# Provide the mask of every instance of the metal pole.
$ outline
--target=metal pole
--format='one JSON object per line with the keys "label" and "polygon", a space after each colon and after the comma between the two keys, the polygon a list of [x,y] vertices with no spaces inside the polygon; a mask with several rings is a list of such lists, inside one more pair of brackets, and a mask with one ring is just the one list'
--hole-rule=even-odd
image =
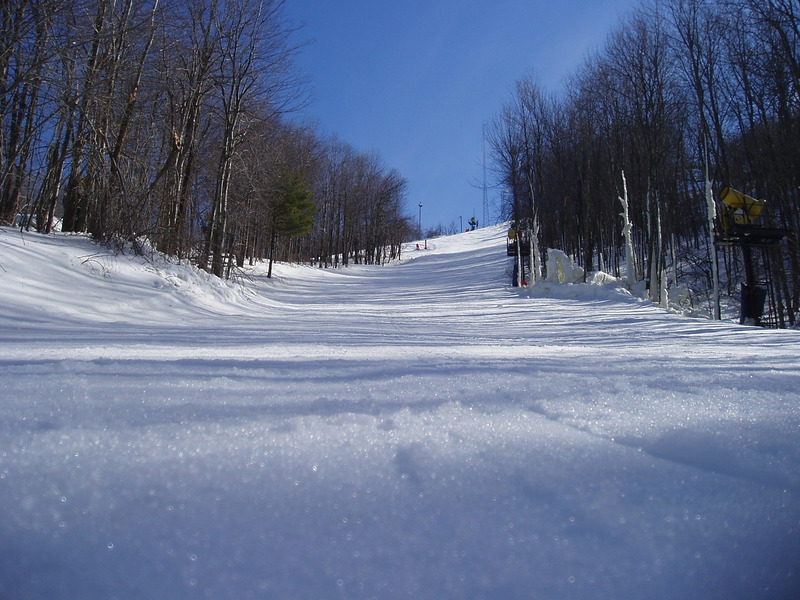
{"label": "metal pole", "polygon": [[422,207],[422,203],[419,203],[419,209],[418,228],[419,238],[421,239],[422,238],[421,219]]}

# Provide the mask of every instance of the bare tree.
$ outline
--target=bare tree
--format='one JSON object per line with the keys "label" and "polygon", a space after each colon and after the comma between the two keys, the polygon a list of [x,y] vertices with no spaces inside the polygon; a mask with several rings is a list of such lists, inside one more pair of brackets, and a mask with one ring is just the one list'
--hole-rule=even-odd
{"label": "bare tree", "polygon": [[170,19],[164,22],[159,57],[155,65],[164,105],[164,122],[166,126],[162,131],[162,156],[160,165],[149,186],[149,193],[158,204],[157,230],[154,237],[157,247],[166,253],[180,256],[184,256],[193,243],[189,233],[191,181],[194,175],[201,134],[209,125],[210,99],[213,89],[213,73],[219,60],[218,1],[194,0],[174,7]]}
{"label": "bare tree", "polygon": [[43,93],[53,83],[47,79],[47,65],[54,52],[52,36],[54,25],[64,7],[64,2],[57,0],[19,0],[0,3],[0,222],[9,222],[21,207],[24,194],[32,195],[31,177],[37,150],[35,146],[49,120],[48,109]]}
{"label": "bare tree", "polygon": [[221,125],[221,137],[214,195],[211,204],[204,252],[200,262],[214,274],[221,275],[228,221],[228,207],[234,154],[252,120],[254,107],[280,113],[297,97],[296,81],[290,69],[294,48],[287,44],[288,31],[282,16],[283,0],[236,0],[225,3],[217,24],[220,37],[220,59],[217,64],[216,77],[217,98]]}

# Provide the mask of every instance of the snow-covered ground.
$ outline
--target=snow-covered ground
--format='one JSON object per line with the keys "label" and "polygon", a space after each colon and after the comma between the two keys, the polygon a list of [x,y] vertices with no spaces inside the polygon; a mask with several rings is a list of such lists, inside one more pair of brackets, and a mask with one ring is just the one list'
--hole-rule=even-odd
{"label": "snow-covered ground", "polygon": [[116,256],[79,235],[45,236],[4,228],[0,234],[0,599],[50,599],[475,599],[752,600],[800,598],[800,332],[757,329],[675,315],[607,286],[543,284],[529,292],[509,286],[502,226],[434,240],[427,251],[408,250],[400,265],[329,270],[280,265],[272,281],[256,268],[237,284],[220,282],[190,267],[125,254]]}

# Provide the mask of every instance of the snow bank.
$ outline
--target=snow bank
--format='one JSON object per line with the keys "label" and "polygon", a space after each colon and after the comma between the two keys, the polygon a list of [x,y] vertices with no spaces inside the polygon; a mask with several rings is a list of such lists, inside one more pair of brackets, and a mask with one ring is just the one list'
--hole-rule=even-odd
{"label": "snow bank", "polygon": [[[607,273],[597,271],[586,274],[580,266],[575,265],[571,258],[561,250],[548,249],[547,276],[545,280],[538,282],[527,290],[529,296],[540,298],[544,297],[568,299],[604,299],[622,302],[639,301],[648,299],[647,282],[641,281],[629,287],[626,282]],[[673,285],[668,290],[668,310],[684,316],[707,316],[704,312],[691,306],[689,291],[684,287]]]}
{"label": "snow bank", "polygon": [[133,322],[150,321],[174,323],[176,313],[185,315],[203,311],[226,314],[236,310],[247,294],[241,286],[221,280],[185,262],[170,259],[145,247],[144,254],[136,254],[130,247],[115,249],[95,244],[86,235],[64,234],[50,236],[4,228],[0,240],[0,267],[4,275],[6,291],[10,293],[3,316],[10,316],[23,320],[30,314],[50,319],[67,319],[77,322]]}

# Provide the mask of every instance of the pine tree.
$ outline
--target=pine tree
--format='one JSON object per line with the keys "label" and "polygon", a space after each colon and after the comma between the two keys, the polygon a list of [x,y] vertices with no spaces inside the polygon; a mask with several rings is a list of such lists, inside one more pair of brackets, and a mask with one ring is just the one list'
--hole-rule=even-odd
{"label": "pine tree", "polygon": [[276,192],[271,205],[271,224],[268,277],[272,277],[272,270],[276,242],[278,237],[296,237],[308,233],[313,228],[316,206],[312,199],[312,194],[306,181],[301,173],[287,170],[280,175],[276,187]]}

